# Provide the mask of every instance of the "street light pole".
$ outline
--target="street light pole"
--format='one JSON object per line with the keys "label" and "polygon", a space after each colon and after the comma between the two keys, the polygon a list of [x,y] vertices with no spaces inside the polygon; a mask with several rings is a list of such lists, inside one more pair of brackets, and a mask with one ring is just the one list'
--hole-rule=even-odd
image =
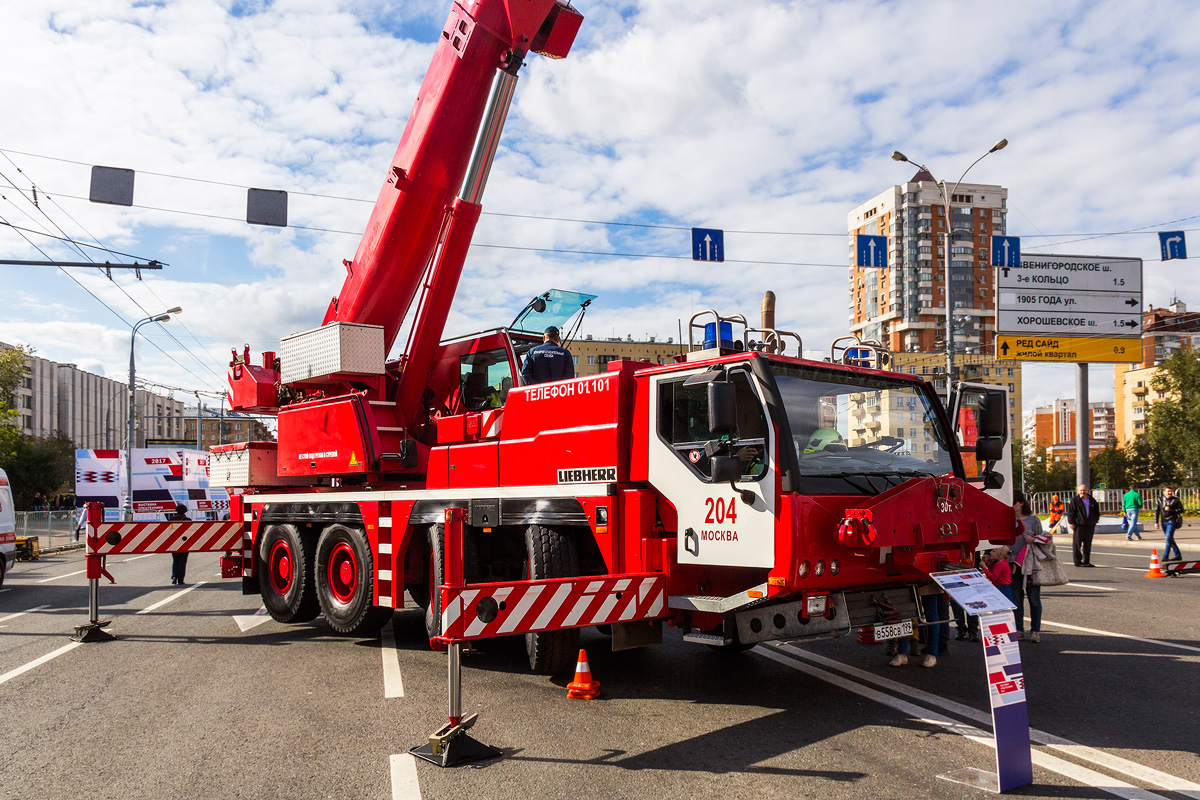
{"label": "street light pole", "polygon": [[135,402],[136,391],[135,384],[135,345],[137,332],[142,326],[151,322],[165,322],[170,320],[172,314],[178,314],[182,312],[181,307],[176,307],[160,314],[150,316],[138,321],[133,327],[131,334],[129,369],[128,436],[126,443],[126,496],[124,504],[124,517],[127,522],[133,521],[132,480],[132,452],[134,448]]}
{"label": "street light pole", "polygon": [[[948,409],[952,401],[954,364],[953,345],[953,308],[951,282],[951,243],[953,230],[951,200],[958,187],[971,169],[988,155],[1003,149],[1008,145],[1007,139],[1001,139],[967,168],[949,191],[944,181],[936,181],[943,199],[946,219],[946,231],[943,238],[944,246],[943,261],[946,302],[945,325],[945,342],[947,358],[946,389],[946,403]],[[893,161],[912,163],[932,175],[924,164],[917,164],[897,150],[890,155]]]}

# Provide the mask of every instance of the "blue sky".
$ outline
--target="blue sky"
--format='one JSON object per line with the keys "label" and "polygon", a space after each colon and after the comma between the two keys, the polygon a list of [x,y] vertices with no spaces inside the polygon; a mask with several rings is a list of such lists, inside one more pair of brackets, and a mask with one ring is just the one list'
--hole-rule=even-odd
{"label": "blue sky", "polygon": [[[1163,306],[1176,296],[1200,307],[1200,284],[1189,262],[1158,263],[1156,227],[1199,230],[1200,75],[1200,6],[1189,2],[1124,3],[764,2],[578,0],[585,21],[573,53],[563,62],[529,57],[483,205],[481,221],[450,321],[451,334],[506,323],[533,293],[552,286],[598,294],[584,333],[672,336],[695,308],[756,314],[763,290],[778,293],[780,325],[798,330],[814,354],[847,330],[846,211],[915,171],[887,158],[897,148],[951,180],[1001,136],[1012,144],[975,167],[969,179],[1008,187],[1010,234],[1025,236],[1025,250],[1145,257],[1145,302]],[[448,10],[449,2],[181,0],[163,4],[46,0],[0,6],[0,66],[7,78],[0,128],[0,218],[32,228],[59,226],[72,236],[170,264],[141,282],[119,274],[121,288],[91,270],[72,273],[128,322],[176,304],[186,308],[179,321],[146,332],[164,351],[139,344],[139,373],[161,383],[191,389],[220,387],[229,347],[273,348],[282,335],[318,325],[369,214],[375,196]],[[129,328],[63,274],[42,269],[0,267],[7,312],[0,319],[0,340],[32,344],[43,355],[122,379],[128,358]],[[636,258],[543,252],[549,250],[684,256],[690,244],[685,230],[570,223],[549,217],[727,229],[727,258],[750,263],[702,265],[683,258]],[[247,186],[291,191],[290,223],[330,232],[252,227],[242,222]],[[85,200],[92,163],[138,170],[134,209],[95,205]],[[1068,364],[1027,367],[1025,405],[1073,393],[1073,370]],[[10,229],[0,227],[0,258],[43,257]],[[1093,397],[1111,397],[1111,369],[1092,369]],[[52,258],[78,257],[31,234]],[[1147,233],[1054,243],[1146,227]],[[30,183],[38,185],[40,210],[31,205]]]}

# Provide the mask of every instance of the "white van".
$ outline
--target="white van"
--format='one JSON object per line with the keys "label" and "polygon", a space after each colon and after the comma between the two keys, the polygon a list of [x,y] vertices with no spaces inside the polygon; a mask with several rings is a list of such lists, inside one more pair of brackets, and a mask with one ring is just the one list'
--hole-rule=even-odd
{"label": "white van", "polygon": [[0,468],[0,585],[3,584],[5,575],[12,566],[15,560],[15,543],[16,539],[15,520],[15,511],[12,492],[6,473]]}

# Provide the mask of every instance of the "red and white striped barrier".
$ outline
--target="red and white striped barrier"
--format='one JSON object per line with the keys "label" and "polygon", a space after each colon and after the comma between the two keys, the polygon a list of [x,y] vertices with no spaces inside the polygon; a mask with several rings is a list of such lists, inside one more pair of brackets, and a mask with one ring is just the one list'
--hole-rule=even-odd
{"label": "red and white striped barrier", "polygon": [[665,613],[665,576],[660,573],[643,573],[599,578],[595,577],[555,579],[507,584],[500,583],[468,585],[463,587],[443,586],[442,641],[449,642],[541,631],[555,630],[659,618]]}
{"label": "red and white striped barrier", "polygon": [[95,555],[188,552],[220,552],[242,549],[242,523],[238,521],[181,522],[102,522],[89,527],[88,552]]}
{"label": "red and white striped barrier", "polygon": [[1200,561],[1179,561],[1175,562],[1162,562],[1162,569],[1166,575],[1176,575],[1196,572],[1200,572]]}

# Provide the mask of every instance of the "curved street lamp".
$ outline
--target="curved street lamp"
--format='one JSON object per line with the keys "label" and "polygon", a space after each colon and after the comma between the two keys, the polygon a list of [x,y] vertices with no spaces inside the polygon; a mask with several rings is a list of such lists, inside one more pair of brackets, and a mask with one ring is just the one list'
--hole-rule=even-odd
{"label": "curved street lamp", "polygon": [[[951,206],[951,198],[969,171],[988,155],[1003,149],[1008,145],[1008,139],[1000,139],[985,153],[971,163],[949,191],[944,181],[935,181],[943,197],[947,226],[944,235],[944,249],[943,258],[946,301],[945,339],[947,356],[946,391],[947,410],[952,402],[953,368],[953,304],[951,291],[951,241],[953,229]],[[899,151],[893,151],[890,158],[895,161],[910,163],[932,175],[927,166],[913,161]]]}
{"label": "curved street lamp", "polygon": [[165,322],[170,320],[172,314],[182,314],[182,307],[175,307],[159,314],[150,316],[138,321],[132,328],[130,349],[129,372],[128,434],[126,445],[126,496],[124,504],[124,517],[127,522],[133,521],[132,480],[132,454],[134,442],[135,408],[135,345],[137,332],[143,325],[153,322]]}

